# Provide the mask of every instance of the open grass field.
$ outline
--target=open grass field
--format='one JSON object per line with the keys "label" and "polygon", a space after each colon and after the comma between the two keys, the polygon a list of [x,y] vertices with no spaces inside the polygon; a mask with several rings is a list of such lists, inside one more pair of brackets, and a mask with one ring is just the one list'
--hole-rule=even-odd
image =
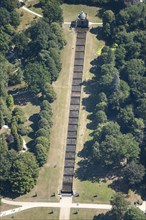
{"label": "open grass field", "polygon": [[101,20],[98,16],[98,14],[99,8],[95,7],[94,7],[83,5],[79,4],[81,5],[64,4],[63,3],[61,7],[63,11],[64,21],[69,22],[75,20],[76,20],[78,14],[82,11],[86,12],[88,14],[88,18],[90,22],[101,22]]}
{"label": "open grass field", "polygon": [[70,220],[93,220],[94,216],[97,216],[102,213],[106,213],[106,210],[89,209],[88,209],[71,209]]}
{"label": "open grass field", "polygon": [[[58,220],[59,218],[59,209],[55,208],[51,209],[53,208],[42,208],[38,207],[40,208],[35,208],[29,209],[25,211],[19,212],[21,213],[16,213],[11,215],[5,216],[7,217],[2,217],[1,220],[13,220],[11,219],[17,220],[21,220],[19,219],[24,220]],[[51,215],[51,211],[53,210],[53,212]]]}
{"label": "open grass field", "polygon": [[20,206],[15,206],[7,204],[1,203],[0,206],[0,212],[10,210],[8,209],[18,208]]}

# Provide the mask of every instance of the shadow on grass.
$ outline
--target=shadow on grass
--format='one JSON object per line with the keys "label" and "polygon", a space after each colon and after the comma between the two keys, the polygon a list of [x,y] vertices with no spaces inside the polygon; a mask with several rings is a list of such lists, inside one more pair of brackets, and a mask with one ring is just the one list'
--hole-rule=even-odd
{"label": "shadow on grass", "polygon": [[21,105],[21,106],[25,105],[29,102],[30,102],[34,105],[39,105],[39,99],[37,95],[35,93],[31,92],[24,88],[20,89],[17,89],[10,92],[11,95],[13,96],[15,105]]}
{"label": "shadow on grass", "polygon": [[35,8],[41,8],[41,4],[39,3],[37,3],[32,6]]}
{"label": "shadow on grass", "polygon": [[99,216],[95,216],[94,215],[93,220],[114,220],[115,218],[112,212],[113,211],[108,211],[107,213],[103,214],[104,213],[97,215]]}
{"label": "shadow on grass", "polygon": [[[111,180],[116,177],[114,176],[119,176],[120,178],[120,171],[117,167],[113,168],[109,167],[111,166],[106,166],[106,167],[101,164],[100,163],[100,162],[93,158],[93,154],[92,150],[93,140],[91,140],[86,142],[83,149],[78,153],[78,157],[82,158],[78,163],[78,168],[75,173],[75,177],[82,181],[84,181],[88,180],[92,182],[97,182],[100,180],[98,179],[103,179],[103,182],[106,177],[109,181],[109,179]],[[107,181],[106,179],[105,183]],[[114,186],[113,187],[114,189]]]}

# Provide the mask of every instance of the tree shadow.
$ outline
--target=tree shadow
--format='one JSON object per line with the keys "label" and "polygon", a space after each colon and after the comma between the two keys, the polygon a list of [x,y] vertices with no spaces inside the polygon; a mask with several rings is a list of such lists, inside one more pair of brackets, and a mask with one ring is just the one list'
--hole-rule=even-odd
{"label": "tree shadow", "polygon": [[31,131],[28,135],[28,137],[32,139],[33,140],[30,140],[27,144],[28,149],[32,152],[34,152],[34,145],[36,137],[36,132],[38,129],[38,121],[40,118],[39,114],[37,112],[35,115],[34,113],[31,117],[30,115],[29,121],[33,122],[32,123],[30,126],[32,129],[32,133]]}
{"label": "tree shadow", "polygon": [[121,192],[125,194],[128,194],[129,187],[125,180],[124,179],[119,177],[119,178],[116,179],[112,181],[112,182],[109,186],[113,189],[115,190],[113,191],[120,192]]}
{"label": "tree shadow", "polygon": [[41,8],[41,4],[39,3],[37,3],[32,6],[35,8]]}
{"label": "tree shadow", "polygon": [[39,105],[39,100],[38,96],[34,93],[29,91],[25,88],[21,88],[23,89],[18,89],[11,91],[10,92],[11,95],[13,96],[15,105],[19,105],[23,106],[27,104],[29,102],[30,102],[34,105]]}
{"label": "tree shadow", "polygon": [[93,220],[114,220],[115,218],[112,212],[113,211],[108,211],[107,213],[103,214],[104,213],[97,215],[99,216],[95,215],[93,218]]}
{"label": "tree shadow", "polygon": [[38,129],[38,121],[40,118],[39,113],[37,113],[33,114],[32,116],[30,116],[29,120],[32,122],[31,127],[33,130],[33,131],[37,131]]}
{"label": "tree shadow", "polygon": [[83,149],[78,153],[78,157],[82,158],[81,159],[78,163],[78,168],[75,173],[75,177],[81,180],[82,181],[88,180],[92,182],[98,182],[100,178],[101,179],[104,181],[111,180],[116,176],[120,175],[119,169],[117,167],[113,168],[112,168],[109,166],[104,166],[98,161],[93,158],[93,154],[92,150],[93,140],[91,140],[86,142]]}
{"label": "tree shadow", "polygon": [[99,26],[98,27],[94,27],[90,28],[90,33],[96,35],[96,38],[99,40],[103,40],[104,39],[103,32],[103,28]]}

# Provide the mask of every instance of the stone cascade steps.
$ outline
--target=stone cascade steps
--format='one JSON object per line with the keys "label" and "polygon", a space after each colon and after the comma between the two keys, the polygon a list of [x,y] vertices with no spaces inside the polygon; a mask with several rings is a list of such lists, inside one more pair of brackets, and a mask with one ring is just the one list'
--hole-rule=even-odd
{"label": "stone cascade steps", "polygon": [[64,194],[73,194],[73,184],[74,168],[76,151],[77,133],[78,127],[78,123],[80,104],[81,91],[82,79],[83,72],[84,58],[87,29],[79,29],[77,30],[76,45],[74,63],[74,67],[72,85],[71,96],[70,107],[69,118],[67,136],[66,143],[66,147],[65,158],[64,167],[63,180],[61,193]]}

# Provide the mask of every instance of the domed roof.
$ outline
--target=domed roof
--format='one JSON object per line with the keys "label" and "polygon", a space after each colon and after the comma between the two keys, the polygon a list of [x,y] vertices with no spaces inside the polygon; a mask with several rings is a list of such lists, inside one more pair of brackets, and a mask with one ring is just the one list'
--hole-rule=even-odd
{"label": "domed roof", "polygon": [[82,20],[85,20],[87,16],[86,15],[82,10],[78,17]]}

